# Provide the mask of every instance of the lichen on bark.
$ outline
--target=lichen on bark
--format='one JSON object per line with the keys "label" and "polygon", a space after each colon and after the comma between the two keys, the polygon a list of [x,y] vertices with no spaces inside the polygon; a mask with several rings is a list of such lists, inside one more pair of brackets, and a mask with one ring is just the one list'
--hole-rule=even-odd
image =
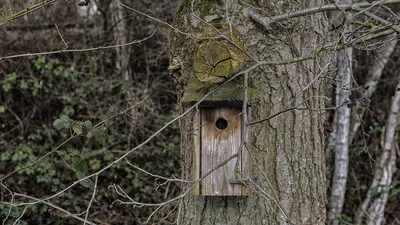
{"label": "lichen on bark", "polygon": [[[225,22],[213,22],[212,27],[206,26],[199,35],[199,37],[202,41],[197,50],[194,61],[194,71],[196,76],[200,81],[210,83],[220,83],[226,80],[227,77],[241,69],[245,60],[245,53],[244,55],[245,48],[244,41],[240,39],[237,30],[232,26],[232,33],[229,25]],[[214,30],[214,28],[219,30],[223,34],[228,37],[232,36],[232,41],[237,45],[235,46],[227,40],[221,38],[219,33]]]}

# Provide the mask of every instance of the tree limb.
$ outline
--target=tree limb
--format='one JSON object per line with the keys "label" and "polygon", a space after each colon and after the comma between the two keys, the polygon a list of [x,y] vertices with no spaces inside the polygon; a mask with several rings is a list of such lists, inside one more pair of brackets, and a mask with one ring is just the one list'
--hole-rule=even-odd
{"label": "tree limb", "polygon": [[[362,3],[357,3],[349,5],[347,4],[329,4],[311,8],[305,9],[289,12],[274,16],[270,17],[264,17],[257,13],[251,10],[247,11],[247,16],[251,18],[253,21],[258,23],[264,27],[267,27],[272,24],[285,20],[322,12],[335,11],[339,10],[350,11],[354,11],[358,12],[360,9],[377,5],[377,2],[370,3],[366,2],[360,2]],[[380,1],[378,5],[391,5],[400,3],[400,0],[390,0],[386,1]],[[370,14],[366,16],[371,16]]]}
{"label": "tree limb", "polygon": [[16,19],[28,14],[41,8],[51,4],[59,0],[45,0],[40,3],[34,5],[30,7],[28,7],[16,13],[9,15],[4,18],[0,18],[0,26],[2,26],[6,24],[12,20]]}

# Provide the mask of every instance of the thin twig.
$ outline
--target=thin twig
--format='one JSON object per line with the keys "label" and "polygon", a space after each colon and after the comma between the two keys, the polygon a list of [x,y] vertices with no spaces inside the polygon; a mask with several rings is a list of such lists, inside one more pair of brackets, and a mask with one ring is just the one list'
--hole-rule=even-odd
{"label": "thin twig", "polygon": [[100,50],[111,49],[127,46],[140,43],[152,37],[156,32],[156,29],[152,34],[140,40],[136,40],[128,43],[113,45],[100,46],[98,47],[79,49],[73,49],[67,50],[63,48],[64,49],[53,51],[44,52],[30,53],[21,54],[13,55],[8,55],[0,57],[0,61],[1,61],[9,59],[24,57],[28,57],[46,55],[62,53],[79,52],[84,52]]}
{"label": "thin twig", "polygon": [[[247,15],[254,21],[265,27],[269,27],[271,24],[285,20],[289,19],[308,15],[322,12],[342,10],[347,11],[358,11],[357,8],[364,8],[369,7],[376,3],[361,2],[363,3],[356,3],[351,5],[343,4],[329,4],[300,10],[289,12],[274,16],[270,17],[264,17],[255,12],[251,10],[247,11]],[[396,4],[400,3],[400,0],[389,0],[381,2],[384,5],[389,5]]]}
{"label": "thin twig", "polygon": [[236,44],[233,40],[232,38],[232,40],[224,35],[221,31],[216,28],[211,24],[202,19],[198,16],[196,14],[192,13],[191,15],[203,23],[210,27],[215,31],[223,38],[228,41],[231,45],[235,47],[241,51],[252,60],[255,62],[257,62],[256,58],[253,56],[252,56],[240,46]]}
{"label": "thin twig", "polygon": [[77,136],[75,135],[73,135],[68,138],[68,139],[63,142],[58,146],[44,155],[39,158],[33,162],[29,164],[28,165],[15,170],[9,173],[1,178],[0,181],[1,182],[7,178],[15,173],[16,173],[32,166],[41,161],[48,156],[55,152],[59,149],[65,144],[71,140],[75,137]]}
{"label": "thin twig", "polygon": [[113,203],[118,202],[124,204],[142,206],[163,206],[170,203],[180,199],[186,196],[197,184],[208,176],[213,172],[221,167],[226,165],[230,161],[238,156],[237,154],[233,154],[233,155],[227,158],[227,159],[220,163],[202,176],[202,177],[196,180],[188,189],[178,196],[161,203],[144,203],[135,201],[125,193],[121,187],[117,185],[109,186],[114,188],[119,194],[129,199],[131,201],[129,202],[124,202],[120,200],[113,201],[115,202]]}
{"label": "thin twig", "polygon": [[119,1],[115,0],[112,0],[115,2],[119,4],[125,8],[130,10],[141,15],[149,18],[170,28],[179,33],[184,35],[189,36],[194,38],[194,36],[193,35],[182,31],[166,22],[151,16],[147,14],[135,9],[128,6]]}
{"label": "thin twig", "polygon": [[9,22],[10,21],[21,17],[39,9],[45,7],[43,6],[49,5],[59,0],[45,0],[41,2],[32,6],[26,8],[16,13],[6,16],[4,20],[0,20],[0,26],[2,26]]}
{"label": "thin twig", "polygon": [[[30,164],[26,166],[19,169],[13,171],[1,178],[0,181],[1,182],[7,178],[8,177],[17,172],[21,171],[30,167],[34,165],[53,153],[58,151],[60,148],[71,140],[77,135],[73,134],[65,141],[51,151],[47,153],[41,157]],[[120,112],[116,113],[102,121],[93,126],[95,128],[100,126],[109,120],[117,116],[121,115],[135,107],[143,103],[149,96],[146,96],[144,99],[132,106],[127,108],[124,110]],[[65,161],[63,158],[64,163],[70,167]]]}
{"label": "thin twig", "polygon": [[2,225],[6,225],[5,224],[12,211],[13,206],[11,204],[13,204],[14,200],[14,195],[8,187],[7,187],[1,182],[0,181],[0,185],[4,188],[10,193],[11,197],[10,203],[11,203],[10,206],[9,210],[6,216],[3,220]]}
{"label": "thin twig", "polygon": [[22,212],[20,216],[14,221],[13,225],[19,224],[20,219],[22,218],[26,211],[29,206],[30,205],[26,206],[25,207]]}
{"label": "thin twig", "polygon": [[[42,200],[34,197],[19,193],[14,193],[15,197],[16,196],[22,197],[34,200],[38,203],[42,203],[53,208],[58,210],[64,213],[70,217],[74,218],[83,222],[84,222],[84,219],[72,213],[47,201]],[[12,204],[8,202],[1,202],[2,204],[11,205],[15,207],[20,205],[18,204]],[[95,225],[96,224],[89,221],[86,222],[91,225]]]}
{"label": "thin twig", "polygon": [[64,50],[63,51],[67,49],[68,45],[65,41],[56,23],[55,26],[59,35],[62,40],[64,44]]}
{"label": "thin twig", "polygon": [[96,175],[95,178],[94,186],[93,191],[93,193],[87,208],[85,217],[83,225],[86,225],[88,216],[89,214],[90,208],[95,197],[97,189],[98,179],[98,175]]}
{"label": "thin twig", "polygon": [[129,161],[129,160],[125,158],[126,161],[129,165],[142,172],[153,177],[158,178],[165,180],[169,182],[180,182],[187,183],[191,183],[194,181],[191,181],[180,179],[169,178],[154,174],[147,171],[137,166],[136,166]]}
{"label": "thin twig", "polygon": [[400,33],[400,28],[392,23],[372,13],[368,11],[362,9],[358,7],[354,7],[355,10],[360,12],[365,15],[385,25],[390,27],[392,29],[398,33]]}
{"label": "thin twig", "polygon": [[289,111],[300,110],[318,111],[322,111],[327,110],[337,109],[338,107],[323,108],[319,109],[311,108],[306,108],[308,107],[302,108],[296,107],[292,107],[280,111],[266,118],[250,122],[249,124],[248,122],[249,127],[251,125],[253,125],[267,121],[268,121],[277,116],[284,113]]}
{"label": "thin twig", "polygon": [[[271,196],[263,189],[252,180],[253,179],[247,178],[246,180],[259,190],[262,194],[262,196],[265,196],[267,200],[273,200],[274,202],[278,207],[285,217],[287,222],[291,220],[285,211],[282,207],[277,201],[276,199]],[[275,213],[276,215],[280,215],[276,212]]]}

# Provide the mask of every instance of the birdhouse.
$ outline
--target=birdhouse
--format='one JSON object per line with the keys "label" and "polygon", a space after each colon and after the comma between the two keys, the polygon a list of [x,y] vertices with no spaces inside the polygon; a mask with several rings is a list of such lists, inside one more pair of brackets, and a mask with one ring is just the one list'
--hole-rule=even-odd
{"label": "birdhouse", "polygon": [[[250,176],[251,168],[251,160],[248,147],[240,150],[241,144],[242,129],[244,125],[242,117],[242,107],[233,107],[227,104],[222,107],[200,107],[199,111],[195,116],[195,125],[193,155],[193,176],[194,180],[204,177],[193,190],[193,195],[212,196],[246,196],[248,193],[248,188],[245,182],[242,178]],[[250,130],[247,128],[247,146],[251,146],[250,137]],[[251,111],[248,107],[248,115],[251,115]],[[232,159],[237,153],[238,155]]]}
{"label": "birdhouse", "polygon": [[[249,188],[244,178],[251,177],[252,161],[250,156],[251,136],[251,131],[250,126],[246,126],[246,147],[240,149],[243,142],[242,138],[243,128],[245,125],[243,119],[243,80],[237,78],[237,80],[227,83],[201,103],[193,115],[193,145],[192,149],[193,153],[193,181],[197,181],[201,179],[195,186],[192,191],[192,195],[207,196],[247,196],[249,192]],[[207,93],[219,84],[209,84],[202,82],[195,78],[191,78],[187,84],[181,101],[183,106],[187,107],[197,102]],[[247,91],[248,95],[248,104],[246,108],[247,116],[247,122],[251,120],[251,110],[250,103],[257,94],[257,90],[253,86],[249,86]]]}

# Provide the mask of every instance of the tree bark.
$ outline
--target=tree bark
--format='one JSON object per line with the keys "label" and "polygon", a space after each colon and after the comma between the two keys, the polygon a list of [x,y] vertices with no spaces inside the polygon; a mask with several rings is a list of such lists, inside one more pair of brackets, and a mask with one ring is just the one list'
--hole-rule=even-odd
{"label": "tree bark", "polygon": [[[324,224],[326,199],[325,168],[322,125],[323,113],[316,110],[293,110],[281,114],[265,122],[251,126],[252,141],[251,152],[254,158],[252,179],[255,183],[250,185],[250,194],[246,197],[210,197],[186,195],[179,204],[178,224],[198,225],[215,224]],[[255,4],[251,1],[228,1],[227,6],[220,1],[194,1],[184,0],[175,15],[175,26],[182,31],[193,34],[199,34],[205,25],[191,15],[191,5],[199,18],[222,18],[229,22],[246,41],[247,53],[257,60],[268,60],[279,61],[310,54],[324,40],[327,26],[325,15],[320,13],[275,24],[269,29],[261,28],[247,17],[245,12],[252,6],[263,9],[266,16],[288,11],[321,5],[322,1],[317,0],[299,1],[291,0],[281,4],[270,1],[259,1]],[[257,89],[255,98],[251,100],[253,120],[264,119],[287,108],[296,106],[307,107],[315,109],[324,108],[322,97],[324,83],[317,78],[326,62],[326,55],[320,54],[315,60],[280,66],[264,66],[249,73],[249,83]],[[182,94],[188,81],[196,78],[193,71],[193,62],[199,42],[193,39],[175,32],[172,38],[171,49],[173,59],[181,64],[180,71],[175,72],[174,76],[177,82],[178,91]],[[193,119],[197,112],[193,111],[180,120],[181,134],[182,171],[183,178],[192,180],[192,173],[194,130]],[[254,64],[249,58],[244,68]],[[186,191],[191,185],[184,185],[182,191]],[[186,109],[185,105],[181,104],[181,110]]]}

